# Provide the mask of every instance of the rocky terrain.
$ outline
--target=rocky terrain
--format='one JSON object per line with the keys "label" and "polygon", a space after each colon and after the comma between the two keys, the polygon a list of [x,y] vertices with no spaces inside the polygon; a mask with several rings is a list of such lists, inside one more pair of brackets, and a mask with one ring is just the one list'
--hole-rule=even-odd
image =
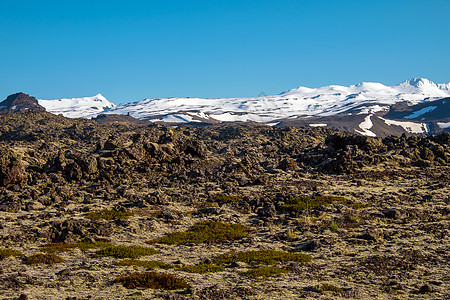
{"label": "rocky terrain", "polygon": [[337,299],[450,299],[450,200],[450,136],[448,132],[428,137],[406,136],[379,138],[360,136],[320,127],[273,127],[261,125],[186,127],[99,122],[85,119],[70,119],[45,112],[27,111],[21,113],[0,114],[0,299],[297,299],[302,298]]}

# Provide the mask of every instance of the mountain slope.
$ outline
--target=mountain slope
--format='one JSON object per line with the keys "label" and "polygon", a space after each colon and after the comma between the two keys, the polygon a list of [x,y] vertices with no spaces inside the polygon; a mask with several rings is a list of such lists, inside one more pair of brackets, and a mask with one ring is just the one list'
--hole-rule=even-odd
{"label": "mountain slope", "polygon": [[450,84],[436,84],[425,78],[414,78],[393,86],[386,86],[380,83],[366,82],[355,85],[345,86],[333,85],[317,88],[301,87],[284,92],[278,95],[244,98],[167,98],[145,99],[137,102],[125,103],[116,106],[99,94],[93,97],[52,100],[39,100],[39,104],[51,112],[69,117],[78,117],[91,118],[103,114],[125,115],[152,122],[177,123],[202,123],[241,122],[252,121],[278,126],[293,125],[326,126],[370,136],[408,133],[413,134],[424,134],[437,133],[444,130],[450,130],[448,125],[450,114],[447,102],[438,99],[450,97]]}
{"label": "mountain slope", "polygon": [[115,107],[115,105],[100,94],[98,94],[92,97],[76,98],[72,98],[68,99],[64,98],[55,100],[38,100],[39,104],[44,107],[50,112],[56,114],[61,114],[67,117],[74,118],[89,118],[94,117],[101,113],[105,110]]}
{"label": "mountain slope", "polygon": [[331,116],[344,113],[356,114],[363,113],[388,111],[391,105],[401,102],[407,102],[410,106],[423,102],[450,96],[450,92],[446,89],[447,85],[437,85],[426,79],[415,78],[394,86],[386,86],[379,83],[363,83],[346,87],[334,85],[315,89],[302,87],[285,92],[280,95],[248,98],[209,99],[191,98],[177,98],[147,99],[137,102],[121,104],[105,113],[129,114],[137,118],[168,122],[192,122],[205,120],[228,121],[245,121],[270,122],[281,119],[294,118],[300,116]]}

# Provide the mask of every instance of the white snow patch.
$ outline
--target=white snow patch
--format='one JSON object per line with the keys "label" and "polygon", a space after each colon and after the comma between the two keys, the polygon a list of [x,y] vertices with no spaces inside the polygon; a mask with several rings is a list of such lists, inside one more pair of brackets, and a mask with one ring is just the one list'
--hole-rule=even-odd
{"label": "white snow patch", "polygon": [[430,107],[426,107],[415,112],[410,115],[403,117],[406,119],[411,119],[416,118],[424,114],[432,111],[438,107],[436,106],[428,106]]}
{"label": "white snow patch", "polygon": [[210,116],[206,114],[203,112],[188,112],[188,114],[194,116],[205,119],[210,119]]}
{"label": "white snow patch", "polygon": [[405,131],[409,132],[410,133],[417,133],[419,134],[426,133],[430,130],[428,130],[428,125],[425,123],[405,122],[401,121],[397,121],[386,119],[379,117],[388,125],[395,125],[403,127]]}
{"label": "white snow patch", "polygon": [[192,116],[184,114],[172,114],[162,117],[162,119],[153,119],[150,121],[162,121],[168,123],[185,123],[196,122],[200,122],[199,120],[195,120]]}
{"label": "white snow patch", "polygon": [[92,97],[76,98],[72,98],[68,99],[64,98],[55,100],[45,100],[39,99],[38,103],[42,106],[49,112],[56,114],[61,114],[65,116],[71,118],[89,118],[94,117],[108,109],[115,107],[115,105],[100,94],[98,94]]}
{"label": "white snow patch", "polygon": [[307,126],[314,127],[325,127],[328,125],[324,123],[318,123],[316,124],[310,124]]}
{"label": "white snow patch", "polygon": [[379,112],[388,111],[389,109],[389,107],[388,106],[372,105],[373,106],[369,106],[362,108],[358,114],[371,114]]}
{"label": "white snow patch", "polygon": [[359,124],[359,126],[362,131],[356,130],[355,128],[355,131],[363,135],[367,136],[376,137],[376,134],[369,130],[373,127],[373,124],[371,120],[371,117],[374,115],[369,115],[367,116],[366,116],[363,122]]}
{"label": "white snow patch", "polygon": [[444,128],[449,128],[450,126],[450,122],[445,122],[447,123],[442,122],[438,122],[437,125],[441,128],[446,129]]}

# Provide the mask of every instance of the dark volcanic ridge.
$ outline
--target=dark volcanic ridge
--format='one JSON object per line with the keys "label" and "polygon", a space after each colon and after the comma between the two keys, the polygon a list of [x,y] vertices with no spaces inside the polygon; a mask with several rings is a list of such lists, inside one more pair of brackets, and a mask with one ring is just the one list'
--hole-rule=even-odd
{"label": "dark volcanic ridge", "polygon": [[39,104],[36,98],[24,93],[20,92],[15,94],[9,95],[4,101],[0,102],[0,113],[9,112],[24,112],[28,110],[41,111],[46,111],[45,108],[40,105]]}

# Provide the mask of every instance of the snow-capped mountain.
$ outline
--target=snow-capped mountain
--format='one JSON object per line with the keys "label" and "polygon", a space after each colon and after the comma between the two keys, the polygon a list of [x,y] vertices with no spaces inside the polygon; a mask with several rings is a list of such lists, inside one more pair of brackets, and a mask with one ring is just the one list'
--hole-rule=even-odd
{"label": "snow-capped mountain", "polygon": [[[426,78],[414,78],[393,86],[387,86],[380,83],[368,82],[347,86],[332,85],[318,88],[301,87],[289,90],[278,95],[246,98],[167,98],[145,99],[140,101],[115,105],[99,94],[93,97],[52,100],[37,100],[47,111],[69,117],[79,117],[90,118],[102,114],[110,114],[127,115],[152,122],[181,123],[207,122],[207,123],[252,121],[265,123],[271,125],[290,125],[329,126],[367,135],[386,135],[399,130],[410,133],[430,133],[430,125],[425,118],[417,118],[423,114],[430,112],[435,108],[426,106],[439,99],[450,97],[450,83],[436,84]],[[440,120],[440,125],[434,124],[435,128],[446,129],[450,112],[444,110]],[[397,112],[400,119],[387,119],[382,117],[390,112]],[[381,130],[375,130],[376,124],[386,126]],[[399,111],[406,111],[408,115],[398,114]],[[417,107],[417,111],[412,111],[410,107]]]}
{"label": "snow-capped mountain", "polygon": [[92,97],[76,98],[71,98],[69,99],[65,98],[54,100],[43,100],[39,99],[38,103],[42,106],[48,111],[55,114],[61,114],[66,117],[73,118],[89,118],[94,117],[106,110],[115,107],[115,105],[100,94],[98,94]]}
{"label": "snow-capped mountain", "polygon": [[412,105],[431,100],[450,96],[449,84],[438,85],[426,79],[420,78],[415,78],[394,86],[388,86],[378,83],[364,82],[356,85],[346,86],[333,85],[319,88],[313,88],[301,87],[273,96],[245,98],[219,98],[215,99],[185,98],[146,99],[141,101],[122,104],[107,111],[106,113],[123,114],[128,114],[140,119],[147,119],[153,121],[176,122],[192,122],[196,120],[206,119],[220,121],[243,121],[272,122],[280,119],[293,118],[300,116],[329,116],[344,113],[350,113],[354,114],[383,111],[387,111],[390,105],[405,101]]}

